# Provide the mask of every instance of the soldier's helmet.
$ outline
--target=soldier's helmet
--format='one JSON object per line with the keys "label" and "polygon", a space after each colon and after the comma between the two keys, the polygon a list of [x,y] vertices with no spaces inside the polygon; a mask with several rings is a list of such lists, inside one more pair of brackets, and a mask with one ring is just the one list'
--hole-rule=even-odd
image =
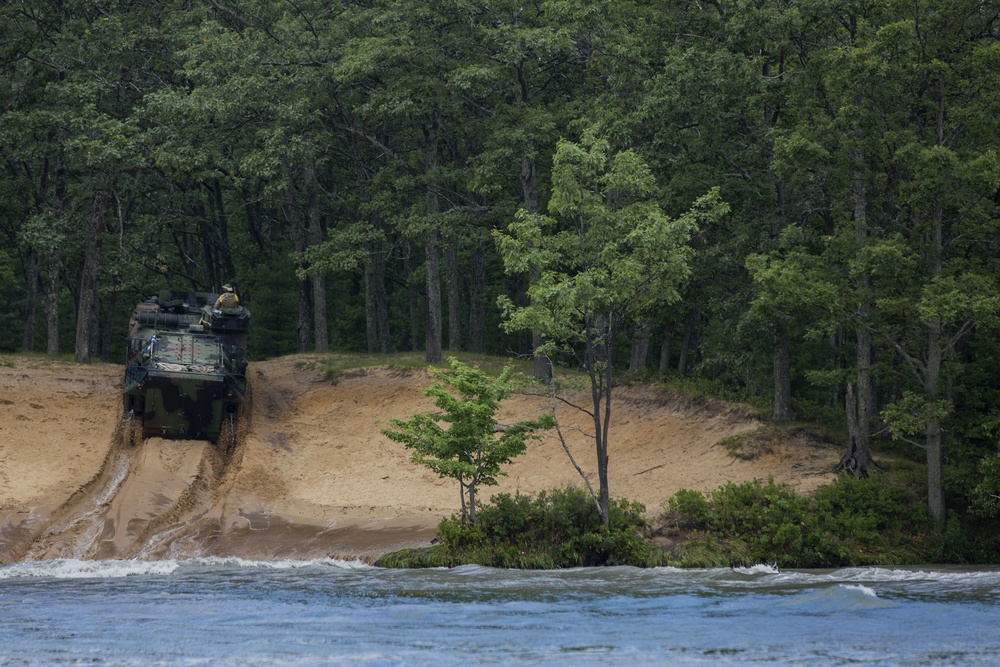
{"label": "soldier's helmet", "polygon": [[229,284],[225,284],[222,288],[224,292],[234,292],[234,288]]}

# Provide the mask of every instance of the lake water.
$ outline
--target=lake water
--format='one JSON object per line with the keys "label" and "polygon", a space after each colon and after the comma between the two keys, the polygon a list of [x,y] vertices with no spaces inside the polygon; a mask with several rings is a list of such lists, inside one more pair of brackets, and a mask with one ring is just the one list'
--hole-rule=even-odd
{"label": "lake water", "polygon": [[605,665],[1000,665],[1000,569],[842,569],[834,571],[779,571],[769,567],[702,570],[607,568],[544,572],[504,571],[473,566],[423,571],[386,570],[342,561],[270,562],[211,559],[183,561],[48,561],[0,566],[0,665]]}

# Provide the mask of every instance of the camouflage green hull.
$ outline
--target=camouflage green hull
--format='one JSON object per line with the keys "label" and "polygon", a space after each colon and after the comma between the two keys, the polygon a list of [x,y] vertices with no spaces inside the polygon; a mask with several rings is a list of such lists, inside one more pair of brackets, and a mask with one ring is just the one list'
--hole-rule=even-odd
{"label": "camouflage green hull", "polygon": [[[141,419],[143,435],[218,441],[226,426],[233,427],[244,411],[247,397],[245,337],[249,323],[249,312],[241,308],[235,313],[222,313],[212,308],[213,295],[202,293],[168,292],[159,301],[153,300],[137,305],[130,328],[123,393],[125,413]],[[181,299],[166,299],[181,294]]]}
{"label": "camouflage green hull", "polygon": [[141,406],[142,428],[144,436],[217,440],[226,421],[235,421],[240,415],[245,398],[224,375],[195,374],[181,375],[175,372],[154,372],[149,373],[141,384],[133,389],[130,395],[134,397],[142,397]]}

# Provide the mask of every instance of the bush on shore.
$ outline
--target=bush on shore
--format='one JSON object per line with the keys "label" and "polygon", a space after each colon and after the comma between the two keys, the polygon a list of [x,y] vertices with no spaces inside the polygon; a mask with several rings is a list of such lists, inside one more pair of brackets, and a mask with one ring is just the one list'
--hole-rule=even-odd
{"label": "bush on shore", "polygon": [[611,501],[609,529],[603,528],[592,498],[583,490],[570,487],[541,493],[537,496],[498,494],[492,498],[492,503],[481,507],[475,523],[463,523],[459,517],[452,516],[439,524],[437,534],[440,544],[426,549],[409,549],[384,555],[375,564],[387,567],[430,567],[475,564],[500,568],[543,569],[608,565],[631,565],[645,567],[663,564],[664,553],[649,540],[650,528],[645,518],[645,508],[642,504],[619,499]]}
{"label": "bush on shore", "polygon": [[904,474],[857,479],[844,475],[809,496],[800,495],[789,485],[771,480],[728,484],[710,492],[680,490],[667,502],[654,530],[646,517],[644,505],[623,500],[612,501],[610,530],[603,530],[591,497],[582,490],[570,488],[541,493],[536,497],[500,494],[481,509],[475,524],[463,524],[457,516],[441,521],[437,534],[440,544],[426,549],[410,549],[384,555],[376,564],[388,567],[428,567],[473,564],[505,568],[540,569],[603,565],[702,567],[750,566],[763,563],[788,568],[815,568],[874,565],[891,566],[937,562],[983,562],[976,554],[995,553],[996,540],[974,535],[956,524],[940,531],[926,518],[922,489]]}
{"label": "bush on shore", "polygon": [[671,543],[668,561],[674,565],[687,567],[747,566],[763,563],[784,567],[832,567],[866,565],[898,565],[928,561],[937,547],[930,537],[933,531],[925,515],[920,497],[913,490],[882,475],[860,480],[845,475],[822,487],[812,496],[801,496],[788,484],[753,482],[726,485],[708,493],[681,489],[668,501],[659,535]]}

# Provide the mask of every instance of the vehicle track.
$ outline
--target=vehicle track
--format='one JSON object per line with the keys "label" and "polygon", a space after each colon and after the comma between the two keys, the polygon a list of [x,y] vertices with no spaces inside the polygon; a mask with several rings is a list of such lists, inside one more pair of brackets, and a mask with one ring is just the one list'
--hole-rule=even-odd
{"label": "vehicle track", "polygon": [[[170,440],[157,437],[142,438],[140,424],[126,418],[116,430],[102,467],[92,480],[52,514],[46,524],[21,550],[23,560],[42,560],[58,558],[95,559],[159,558],[179,555],[194,556],[209,551],[220,526],[218,504],[223,501],[242,460],[244,445],[250,421],[248,408],[246,418],[218,443],[190,440]],[[184,547],[179,550],[174,543],[184,540]]]}

